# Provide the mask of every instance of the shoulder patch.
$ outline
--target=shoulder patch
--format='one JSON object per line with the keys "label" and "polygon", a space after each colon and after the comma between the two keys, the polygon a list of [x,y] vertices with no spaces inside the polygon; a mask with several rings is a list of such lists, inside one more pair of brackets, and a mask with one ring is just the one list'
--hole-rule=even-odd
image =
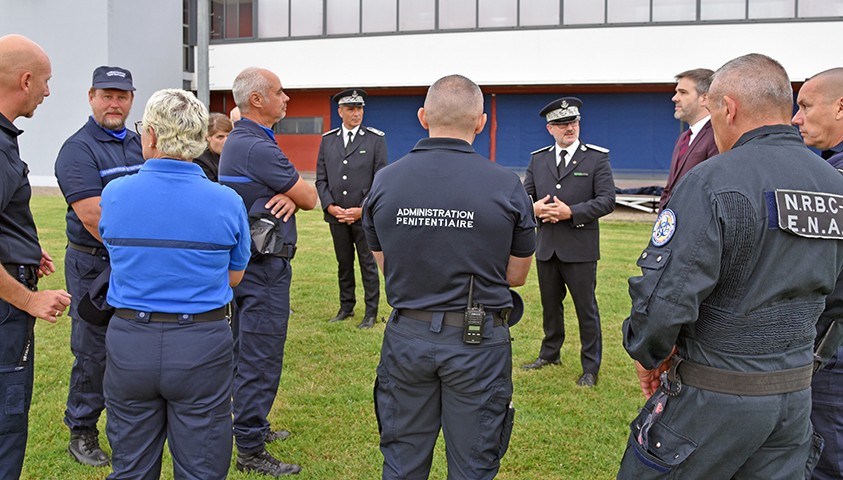
{"label": "shoulder patch", "polygon": [[367,126],[366,129],[367,130],[379,136],[384,136],[385,134],[384,132],[375,128]]}
{"label": "shoulder patch", "polygon": [[670,209],[664,209],[659,215],[653,227],[652,234],[652,242],[654,246],[660,247],[668,243],[674,234],[676,229],[676,214]]}
{"label": "shoulder patch", "polygon": [[531,155],[532,155],[545,151],[552,149],[555,146],[551,144],[551,145],[544,147],[543,147],[532,152],[531,151]]}
{"label": "shoulder patch", "polygon": [[603,153],[609,153],[610,151],[609,149],[599,146],[591,144],[585,144],[586,147]]}
{"label": "shoulder patch", "polygon": [[338,128],[335,128],[326,132],[322,135],[323,137],[335,133],[339,130],[340,130],[340,127],[336,127]]}

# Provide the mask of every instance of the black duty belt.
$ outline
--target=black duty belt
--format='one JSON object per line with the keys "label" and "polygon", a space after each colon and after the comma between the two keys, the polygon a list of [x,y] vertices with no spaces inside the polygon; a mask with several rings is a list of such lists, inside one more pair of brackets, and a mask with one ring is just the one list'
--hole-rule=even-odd
{"label": "black duty belt", "polygon": [[3,264],[3,266],[10,276],[11,276],[21,283],[31,288],[35,288],[38,281],[38,277],[37,273],[38,267],[30,265]]}
{"label": "black duty belt", "polygon": [[107,255],[108,253],[106,249],[101,247],[93,247],[77,244],[68,240],[67,242],[67,246],[72,249],[95,256],[103,255]]}
{"label": "black duty belt", "polygon": [[219,308],[209,311],[193,314],[188,314],[152,312],[147,312],[124,308],[119,308],[115,309],[115,314],[123,319],[133,320],[144,323],[194,323],[216,321],[230,318],[231,314],[230,303]]}
{"label": "black duty belt", "polygon": [[702,389],[726,394],[750,396],[758,396],[775,395],[800,391],[811,387],[813,368],[810,364],[803,367],[769,372],[739,372],[720,369],[691,362],[674,356],[672,367],[668,373],[668,379],[672,382],[693,386]]}
{"label": "black duty belt", "polygon": [[[431,322],[434,316],[439,313],[444,314],[443,320],[443,324],[449,326],[463,328],[464,324],[465,312],[436,312],[423,310],[405,309],[398,309],[396,313],[400,316],[405,316],[417,320],[427,322]],[[485,313],[493,315],[494,326],[497,327],[507,324],[509,315],[512,309],[505,309],[497,312],[487,312]]]}

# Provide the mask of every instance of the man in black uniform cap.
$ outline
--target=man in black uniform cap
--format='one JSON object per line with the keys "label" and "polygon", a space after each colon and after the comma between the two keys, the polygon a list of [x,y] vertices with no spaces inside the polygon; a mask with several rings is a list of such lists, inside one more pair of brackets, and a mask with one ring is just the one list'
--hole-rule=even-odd
{"label": "man in black uniform cap", "polygon": [[[466,77],[451,74],[432,84],[417,117],[431,138],[420,140],[409,154],[378,173],[364,207],[364,231],[376,260],[383,270],[389,304],[395,308],[385,330],[375,390],[375,402],[384,459],[382,479],[428,478],[434,446],[442,426],[450,479],[494,479],[506,451],[513,422],[509,312],[515,303],[508,287],[525,283],[535,245],[534,223],[530,200],[516,175],[478,155],[470,144],[486,123],[480,88]],[[475,306],[467,313],[468,302]]]}
{"label": "man in black uniform cap", "polygon": [[554,144],[533,152],[524,182],[528,194],[533,198],[535,215],[540,219],[536,255],[538,276],[543,312],[543,324],[545,335],[538,357],[533,363],[522,365],[526,369],[539,369],[547,364],[560,364],[560,350],[565,339],[563,300],[567,294],[566,287],[571,293],[580,327],[582,374],[576,382],[578,386],[592,387],[597,383],[602,354],[602,337],[599,313],[595,295],[597,261],[599,257],[599,218],[612,212],[615,206],[615,188],[607,149],[589,144],[583,144],[579,141],[581,100],[573,97],[564,97],[551,102],[541,110],[540,115],[546,119],[548,131],[555,140]]}
{"label": "man in black uniform cap", "polygon": [[654,226],[651,243],[637,260],[643,275],[629,279],[632,313],[623,324],[624,346],[634,360],[641,387],[648,400],[633,423],[618,477],[625,479],[680,478],[684,480],[741,478],[764,479],[806,479],[818,457],[823,441],[813,434],[810,421],[813,348],[817,320],[826,305],[840,310],[843,292],[832,292],[843,263],[843,178],[831,166],[807,149],[790,123],[793,101],[789,76],[777,61],[755,53],[731,60],[715,73],[707,101],[719,154],[688,172]]}
{"label": "man in black uniform cap", "polygon": [[341,91],[332,97],[338,103],[338,113],[342,121],[342,125],[323,134],[317,158],[316,184],[325,220],[329,225],[337,260],[340,295],[339,313],[328,322],[340,321],[354,315],[355,293],[354,253],[356,248],[364,289],[366,307],[364,318],[357,328],[372,328],[378,315],[379,293],[379,282],[377,266],[365,239],[361,225],[362,203],[369,191],[375,173],[387,164],[387,150],[383,132],[374,128],[361,126],[367,93],[363,89],[355,88]]}
{"label": "man in black uniform cap", "polygon": [[70,303],[70,295],[63,291],[37,291],[37,278],[55,272],[52,258],[40,247],[35,224],[29,205],[31,189],[28,179],[29,168],[20,156],[17,138],[22,132],[11,122],[20,117],[32,117],[36,108],[49,93],[48,81],[51,76],[50,60],[42,48],[24,36],[12,34],[0,37],[0,264],[0,340],[0,432],[0,479],[15,479],[20,477],[25,453],[28,429],[28,414],[31,402],[33,385],[34,327],[35,317],[54,323]]}

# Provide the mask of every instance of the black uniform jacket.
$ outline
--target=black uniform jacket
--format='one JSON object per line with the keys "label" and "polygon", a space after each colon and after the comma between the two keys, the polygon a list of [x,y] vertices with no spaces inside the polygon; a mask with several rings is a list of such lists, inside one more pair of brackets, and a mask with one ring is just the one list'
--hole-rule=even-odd
{"label": "black uniform jacket", "polygon": [[316,186],[326,222],[339,223],[337,219],[327,212],[327,207],[332,204],[345,208],[361,206],[371,187],[375,172],[387,165],[387,149],[383,131],[361,125],[352,143],[352,149],[346,150],[342,136],[342,128],[333,129],[324,134],[319,149],[316,168]]}
{"label": "black uniform jacket", "polygon": [[590,262],[599,260],[599,218],[613,211],[615,206],[615,188],[607,150],[603,148],[581,144],[560,177],[557,168],[553,145],[533,152],[524,181],[525,189],[535,202],[549,194],[551,201],[555,195],[572,209],[572,218],[558,223],[543,223],[538,219],[536,259],[542,261],[549,260],[555,254],[562,262]]}

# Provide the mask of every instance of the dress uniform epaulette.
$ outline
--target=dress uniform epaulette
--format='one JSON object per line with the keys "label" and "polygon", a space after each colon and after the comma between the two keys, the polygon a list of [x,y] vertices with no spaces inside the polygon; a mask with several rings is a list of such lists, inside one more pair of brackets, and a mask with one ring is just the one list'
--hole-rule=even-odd
{"label": "dress uniform epaulette", "polygon": [[339,130],[340,130],[340,127],[336,127],[338,128],[335,128],[326,132],[322,135],[323,137],[335,133]]}
{"label": "dress uniform epaulette", "polygon": [[609,149],[599,146],[591,144],[585,144],[586,147],[603,153],[609,153],[610,151]]}
{"label": "dress uniform epaulette", "polygon": [[367,130],[370,132],[382,137],[386,134],[384,132],[372,127],[367,126],[366,129]]}
{"label": "dress uniform epaulette", "polygon": [[550,149],[554,147],[554,145],[548,145],[550,146],[543,147],[532,152],[531,151],[531,155],[533,155]]}

